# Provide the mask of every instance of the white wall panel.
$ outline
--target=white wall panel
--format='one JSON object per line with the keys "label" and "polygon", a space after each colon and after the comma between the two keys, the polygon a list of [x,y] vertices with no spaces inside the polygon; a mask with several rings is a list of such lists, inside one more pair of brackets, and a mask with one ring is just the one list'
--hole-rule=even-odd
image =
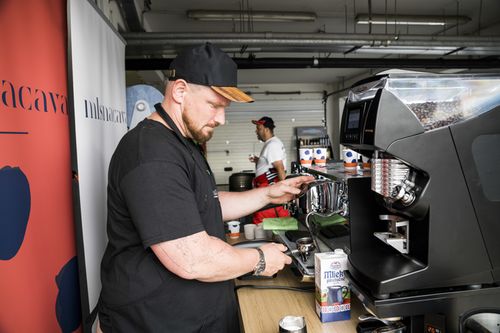
{"label": "white wall panel", "polygon": [[[322,120],[324,116],[323,105],[321,101],[321,95],[318,94],[317,98],[313,98],[305,100],[262,100],[249,104],[233,103],[226,111],[226,125],[217,128],[213,137],[207,144],[207,157],[216,179],[217,184],[227,184],[230,174],[247,170],[254,170],[254,165],[248,161],[248,155],[252,153],[259,155],[263,144],[256,139],[255,126],[250,121],[265,116],[272,117],[276,125],[275,133],[284,143],[287,153],[287,170],[290,171],[290,163],[296,159],[295,133],[294,128],[300,126],[323,126]],[[232,171],[224,171],[224,167],[232,167]]]}
{"label": "white wall panel", "polygon": [[72,0],[68,2],[69,27],[70,69],[72,80],[70,84],[73,92],[74,112],[74,137],[76,149],[76,165],[72,165],[78,173],[78,183],[74,185],[79,200],[74,205],[79,206],[76,211],[77,241],[81,291],[87,291],[87,295],[82,294],[82,304],[86,304],[81,312],[86,316],[96,306],[101,288],[100,273],[100,262],[106,246],[107,190],[107,176],[110,159],[119,141],[127,131],[126,114],[125,79],[125,43],[120,36],[103,17],[90,1]]}

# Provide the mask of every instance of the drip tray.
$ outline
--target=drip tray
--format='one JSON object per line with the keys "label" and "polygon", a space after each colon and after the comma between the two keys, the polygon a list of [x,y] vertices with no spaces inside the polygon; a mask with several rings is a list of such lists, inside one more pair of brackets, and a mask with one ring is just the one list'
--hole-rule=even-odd
{"label": "drip tray", "polygon": [[310,237],[310,233],[308,231],[302,230],[290,230],[285,232],[285,235],[288,241],[295,243],[298,239],[305,237]]}

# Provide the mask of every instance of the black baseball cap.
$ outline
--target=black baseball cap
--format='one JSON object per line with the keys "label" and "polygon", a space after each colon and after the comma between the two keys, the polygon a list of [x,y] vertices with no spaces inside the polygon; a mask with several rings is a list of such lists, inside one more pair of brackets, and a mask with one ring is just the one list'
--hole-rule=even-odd
{"label": "black baseball cap", "polygon": [[237,88],[237,65],[227,54],[214,45],[208,42],[204,44],[184,49],[171,63],[169,68],[168,79],[172,81],[179,79],[183,79],[187,82],[200,85],[209,86],[218,93],[231,101],[240,102],[253,102],[254,100],[244,92]]}
{"label": "black baseball cap", "polygon": [[257,120],[252,120],[252,123],[256,125],[260,124],[267,128],[272,129],[276,128],[275,127],[273,119],[269,117],[265,116]]}

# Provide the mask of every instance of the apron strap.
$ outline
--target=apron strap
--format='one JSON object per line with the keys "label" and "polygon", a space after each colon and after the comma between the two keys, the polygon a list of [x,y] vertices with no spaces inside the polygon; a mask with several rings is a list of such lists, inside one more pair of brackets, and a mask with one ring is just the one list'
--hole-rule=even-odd
{"label": "apron strap", "polygon": [[[178,139],[187,149],[196,163],[196,158],[194,157],[194,153],[189,144],[187,139],[181,134],[178,128],[171,118],[163,108],[160,102],[155,105],[155,108],[158,114],[170,127]],[[213,173],[207,161],[198,144],[195,144],[199,152],[202,156],[206,165],[201,166],[197,163],[200,167],[205,168],[205,169],[209,175],[212,175]]]}
{"label": "apron strap", "polygon": [[182,144],[187,148],[189,152],[193,155],[193,152],[187,141],[184,136],[180,133],[180,131],[171,118],[166,112],[163,108],[160,103],[159,103],[155,105],[155,108],[159,116],[169,125],[171,129]]}

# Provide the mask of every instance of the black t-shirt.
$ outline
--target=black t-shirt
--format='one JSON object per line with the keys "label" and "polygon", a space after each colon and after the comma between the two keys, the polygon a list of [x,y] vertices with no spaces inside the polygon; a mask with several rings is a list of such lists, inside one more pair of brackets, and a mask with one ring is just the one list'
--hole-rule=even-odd
{"label": "black t-shirt", "polygon": [[204,230],[210,235],[224,240],[224,229],[220,204],[214,178],[204,158],[194,143],[184,139],[188,147],[184,146],[175,133],[158,122],[145,119],[122,138],[111,160],[108,178],[108,213],[107,232],[109,241],[101,264],[102,289],[99,316],[104,332],[239,332],[238,310],[232,281],[210,283],[182,279],[165,268],[149,247],[154,244],[190,235]]}

